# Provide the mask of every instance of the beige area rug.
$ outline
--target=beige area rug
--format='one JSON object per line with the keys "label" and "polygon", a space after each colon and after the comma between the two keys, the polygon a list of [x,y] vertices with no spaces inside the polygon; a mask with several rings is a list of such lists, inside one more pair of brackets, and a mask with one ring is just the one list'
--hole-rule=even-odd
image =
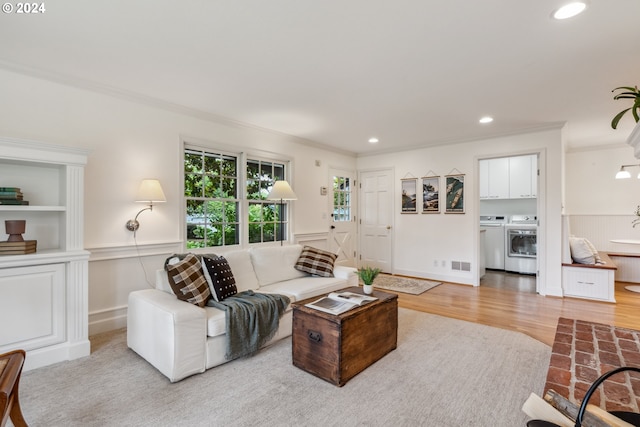
{"label": "beige area rug", "polygon": [[340,388],[292,366],[291,338],[282,339],[250,358],[235,360],[174,384],[126,346],[126,331],[120,330],[92,337],[92,354],[87,357],[25,372],[20,385],[21,406],[27,422],[32,427],[191,426],[369,426],[508,427],[525,426],[527,417],[520,409],[531,392],[542,395],[550,356],[550,348],[524,334],[401,308],[399,312],[398,347]]}
{"label": "beige area rug", "polygon": [[410,278],[385,274],[379,274],[373,282],[374,288],[385,289],[409,294],[418,295],[435,287],[443,283],[441,282],[437,282],[424,279]]}

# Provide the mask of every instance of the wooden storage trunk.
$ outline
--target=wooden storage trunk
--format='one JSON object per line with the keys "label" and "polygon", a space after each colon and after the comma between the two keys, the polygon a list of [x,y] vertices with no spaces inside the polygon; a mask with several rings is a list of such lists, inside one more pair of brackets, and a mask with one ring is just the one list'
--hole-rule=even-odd
{"label": "wooden storage trunk", "polygon": [[[397,334],[398,314],[397,295],[374,290],[377,300],[336,316],[303,305],[319,298],[313,298],[295,303],[293,309],[292,353],[294,366],[304,370],[338,386],[342,386],[353,377],[397,347]],[[362,288],[354,287],[343,290],[362,294]]]}

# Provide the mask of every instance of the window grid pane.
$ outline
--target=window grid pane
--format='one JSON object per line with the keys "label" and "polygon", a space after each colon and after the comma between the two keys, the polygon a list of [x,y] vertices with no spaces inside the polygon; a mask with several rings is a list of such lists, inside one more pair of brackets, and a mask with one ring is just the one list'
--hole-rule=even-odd
{"label": "window grid pane", "polygon": [[240,243],[240,223],[238,217],[240,202],[237,198],[237,157],[190,149],[185,149],[185,176],[186,218],[186,248],[197,248],[234,245]]}
{"label": "window grid pane", "polygon": [[351,215],[351,194],[350,177],[345,177],[333,176],[333,197],[334,201],[333,206],[333,213],[332,217],[334,222],[345,222],[350,221]]}
{"label": "window grid pane", "polygon": [[[284,224],[287,220],[286,207],[281,211],[279,203],[272,201],[266,199],[274,183],[278,179],[284,179],[285,168],[285,164],[252,159],[247,161],[247,181],[246,185],[247,193],[247,197],[250,201],[249,206],[249,243],[271,242],[283,240],[283,236],[286,236],[286,224]],[[281,215],[283,220],[283,234],[280,233],[280,221]]]}
{"label": "window grid pane", "polygon": [[[276,180],[285,179],[286,164],[282,162],[248,159],[245,164],[247,175],[244,183],[239,175],[239,154],[235,156],[196,148],[184,148],[184,191],[186,203],[186,248],[201,248],[242,244],[241,230],[248,230],[248,235],[244,242],[252,243],[275,242],[287,236],[288,224],[288,210],[286,202],[282,207],[278,202],[265,199]],[[246,187],[247,212],[242,219],[240,213],[243,202],[240,198],[240,190],[242,185]],[[280,234],[280,221],[281,217],[283,234]]]}

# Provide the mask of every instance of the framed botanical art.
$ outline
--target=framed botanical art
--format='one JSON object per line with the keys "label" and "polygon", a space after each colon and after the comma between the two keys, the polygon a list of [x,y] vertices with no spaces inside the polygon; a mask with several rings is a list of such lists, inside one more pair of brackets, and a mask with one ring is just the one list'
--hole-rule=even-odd
{"label": "framed botanical art", "polygon": [[464,177],[463,173],[458,175],[446,175],[446,199],[445,213],[464,213]]}
{"label": "framed botanical art", "polygon": [[439,190],[440,182],[439,184],[440,176],[429,176],[422,178],[422,213],[440,213],[439,198]]}
{"label": "framed botanical art", "polygon": [[412,178],[408,179],[401,179],[402,186],[401,213],[417,213],[416,194],[417,196],[417,178]]}

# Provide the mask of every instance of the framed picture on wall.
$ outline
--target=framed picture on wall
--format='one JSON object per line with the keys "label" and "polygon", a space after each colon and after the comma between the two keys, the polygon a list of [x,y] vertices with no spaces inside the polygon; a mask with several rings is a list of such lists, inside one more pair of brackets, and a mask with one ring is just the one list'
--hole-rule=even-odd
{"label": "framed picture on wall", "polygon": [[417,213],[416,194],[417,196],[417,178],[412,178],[408,179],[401,179],[402,186],[401,207],[401,213]]}
{"label": "framed picture on wall", "polygon": [[422,213],[440,213],[439,200],[439,185],[440,176],[429,176],[422,178]]}
{"label": "framed picture on wall", "polygon": [[458,175],[446,175],[446,198],[445,213],[464,213],[464,177],[463,173]]}

